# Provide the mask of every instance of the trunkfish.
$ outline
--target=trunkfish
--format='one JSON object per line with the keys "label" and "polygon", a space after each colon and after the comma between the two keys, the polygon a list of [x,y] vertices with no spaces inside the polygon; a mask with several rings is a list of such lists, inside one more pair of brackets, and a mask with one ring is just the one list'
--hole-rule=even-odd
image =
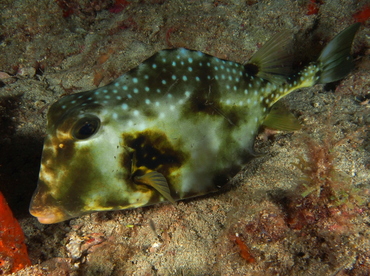
{"label": "trunkfish", "polygon": [[96,211],[119,210],[140,207],[167,201],[172,202],[217,191],[239,172],[253,153],[254,140],[261,125],[276,129],[295,130],[297,125],[287,123],[290,119],[279,113],[273,106],[278,100],[295,90],[321,83],[327,83],[339,80],[346,76],[352,68],[351,47],[355,34],[360,25],[354,24],[340,33],[324,48],[316,62],[310,63],[299,72],[291,74],[286,66],[291,55],[281,49],[287,46],[287,34],[277,34],[253,56],[246,65],[224,60],[200,52],[181,48],[160,51],[108,85],[93,90],[65,96],[50,107],[47,117],[48,122],[41,163],[38,185],[31,202],[30,213],[44,224],[55,223]]}

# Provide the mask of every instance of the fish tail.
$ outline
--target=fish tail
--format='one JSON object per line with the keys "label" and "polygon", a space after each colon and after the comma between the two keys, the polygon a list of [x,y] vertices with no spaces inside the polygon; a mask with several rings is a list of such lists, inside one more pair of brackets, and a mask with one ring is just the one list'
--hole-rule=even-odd
{"label": "fish tail", "polygon": [[350,54],[352,43],[355,35],[360,26],[360,23],[355,23],[347,28],[341,32],[332,40],[329,43],[322,51],[318,59],[318,61],[320,68],[319,77],[316,83],[328,83],[336,81],[341,79],[345,77],[354,67],[352,58]]}

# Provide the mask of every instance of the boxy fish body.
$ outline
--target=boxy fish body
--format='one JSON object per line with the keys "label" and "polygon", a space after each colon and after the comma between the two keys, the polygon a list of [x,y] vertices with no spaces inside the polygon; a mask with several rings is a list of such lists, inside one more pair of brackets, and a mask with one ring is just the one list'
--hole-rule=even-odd
{"label": "boxy fish body", "polygon": [[140,207],[165,201],[173,201],[217,191],[239,171],[253,152],[253,142],[258,130],[275,102],[297,88],[311,86],[319,82],[324,83],[340,79],[348,73],[351,62],[348,58],[353,38],[358,27],[356,23],[338,35],[323,51],[318,61],[309,65],[299,73],[286,78],[279,71],[279,56],[275,50],[283,38],[277,37],[260,50],[247,65],[219,59],[200,52],[183,49],[165,50],[159,52],[109,85],[93,90],[67,96],[52,105],[48,113],[47,135],[45,139],[38,185],[31,203],[30,212],[42,223],[54,223],[95,211],[116,210]]}

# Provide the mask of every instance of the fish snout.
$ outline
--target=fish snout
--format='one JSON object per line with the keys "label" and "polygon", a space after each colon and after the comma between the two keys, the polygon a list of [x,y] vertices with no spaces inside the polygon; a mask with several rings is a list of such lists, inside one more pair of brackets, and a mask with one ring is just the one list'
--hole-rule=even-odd
{"label": "fish snout", "polygon": [[69,215],[67,211],[59,205],[56,199],[48,192],[40,188],[40,181],[38,187],[35,192],[32,198],[29,210],[30,214],[38,219],[39,222],[43,224],[51,224],[60,222],[68,219],[74,216]]}

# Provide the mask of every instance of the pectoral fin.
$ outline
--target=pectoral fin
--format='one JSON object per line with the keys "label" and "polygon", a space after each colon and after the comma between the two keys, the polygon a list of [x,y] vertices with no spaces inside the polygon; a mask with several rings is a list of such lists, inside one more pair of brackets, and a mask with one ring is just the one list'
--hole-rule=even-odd
{"label": "pectoral fin", "polygon": [[165,177],[160,173],[155,171],[151,171],[141,176],[134,177],[135,181],[136,181],[140,183],[145,184],[152,187],[156,190],[164,197],[169,201],[174,204],[175,204],[175,200],[171,197],[169,186]]}

